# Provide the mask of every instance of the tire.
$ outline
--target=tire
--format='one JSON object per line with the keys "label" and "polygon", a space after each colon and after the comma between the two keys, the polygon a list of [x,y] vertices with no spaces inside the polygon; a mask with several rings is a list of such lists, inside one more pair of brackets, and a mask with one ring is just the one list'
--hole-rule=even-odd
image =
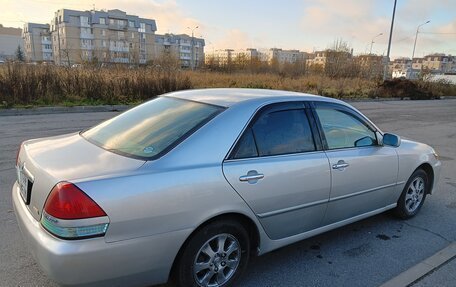
{"label": "tire", "polygon": [[[176,275],[177,285],[181,287],[199,287],[203,286],[218,287],[223,287],[232,286],[235,281],[239,278],[245,269],[249,260],[250,252],[250,243],[249,236],[245,228],[239,223],[233,220],[224,220],[212,223],[203,227],[194,234],[187,243],[178,263]],[[224,242],[223,246],[220,242]]]}
{"label": "tire", "polygon": [[427,173],[421,169],[417,169],[411,176],[407,182],[398,201],[394,212],[396,216],[402,219],[406,219],[410,218],[414,216],[419,212],[421,208],[424,203],[426,196],[429,191],[429,181]]}

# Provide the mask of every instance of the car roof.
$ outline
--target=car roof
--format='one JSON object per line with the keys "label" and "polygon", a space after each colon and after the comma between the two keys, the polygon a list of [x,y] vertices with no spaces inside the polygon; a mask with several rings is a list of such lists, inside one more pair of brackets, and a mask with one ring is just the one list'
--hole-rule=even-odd
{"label": "car roof", "polygon": [[163,96],[177,98],[200,102],[219,106],[228,107],[241,103],[254,101],[258,104],[274,101],[296,100],[311,101],[324,101],[338,103],[343,103],[343,102],[335,99],[309,94],[287,91],[276,90],[258,89],[226,88],[217,88],[215,89],[200,89],[180,91],[167,94]]}

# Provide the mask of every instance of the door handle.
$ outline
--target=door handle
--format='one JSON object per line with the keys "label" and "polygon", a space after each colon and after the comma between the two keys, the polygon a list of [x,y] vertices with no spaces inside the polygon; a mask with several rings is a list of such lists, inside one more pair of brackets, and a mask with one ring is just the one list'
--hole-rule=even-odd
{"label": "door handle", "polygon": [[349,164],[342,160],[340,160],[336,163],[338,164],[334,164],[333,163],[332,168],[335,169],[341,170],[349,166]]}
{"label": "door handle", "polygon": [[245,182],[254,183],[259,180],[264,178],[264,174],[258,173],[255,171],[249,171],[247,174],[247,175],[240,176],[239,179],[241,182]]}

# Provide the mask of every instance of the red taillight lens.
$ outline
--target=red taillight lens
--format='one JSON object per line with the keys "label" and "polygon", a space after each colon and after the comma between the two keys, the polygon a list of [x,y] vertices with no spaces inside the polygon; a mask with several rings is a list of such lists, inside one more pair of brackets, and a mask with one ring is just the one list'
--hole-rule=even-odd
{"label": "red taillight lens", "polygon": [[106,216],[106,214],[96,202],[95,202],[75,185],[67,182],[59,182],[52,190],[46,201],[44,209],[47,214],[60,219],[80,219]]}

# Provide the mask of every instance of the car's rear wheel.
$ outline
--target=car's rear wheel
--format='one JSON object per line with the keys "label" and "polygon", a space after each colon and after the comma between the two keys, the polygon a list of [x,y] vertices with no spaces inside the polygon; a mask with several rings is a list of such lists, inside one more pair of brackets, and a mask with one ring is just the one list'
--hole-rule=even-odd
{"label": "car's rear wheel", "polygon": [[250,243],[248,234],[246,230],[242,225],[235,221],[229,220],[225,220],[212,223],[203,227],[194,234],[189,241],[178,263],[177,282],[179,286],[218,287],[223,287],[230,286],[237,280],[248,263],[250,250]]}
{"label": "car's rear wheel", "polygon": [[428,192],[429,185],[429,181],[428,176],[424,170],[418,169],[411,176],[407,182],[401,195],[398,201],[398,203],[394,211],[397,216],[403,219],[411,218],[417,214],[421,208],[425,200],[426,196]]}

